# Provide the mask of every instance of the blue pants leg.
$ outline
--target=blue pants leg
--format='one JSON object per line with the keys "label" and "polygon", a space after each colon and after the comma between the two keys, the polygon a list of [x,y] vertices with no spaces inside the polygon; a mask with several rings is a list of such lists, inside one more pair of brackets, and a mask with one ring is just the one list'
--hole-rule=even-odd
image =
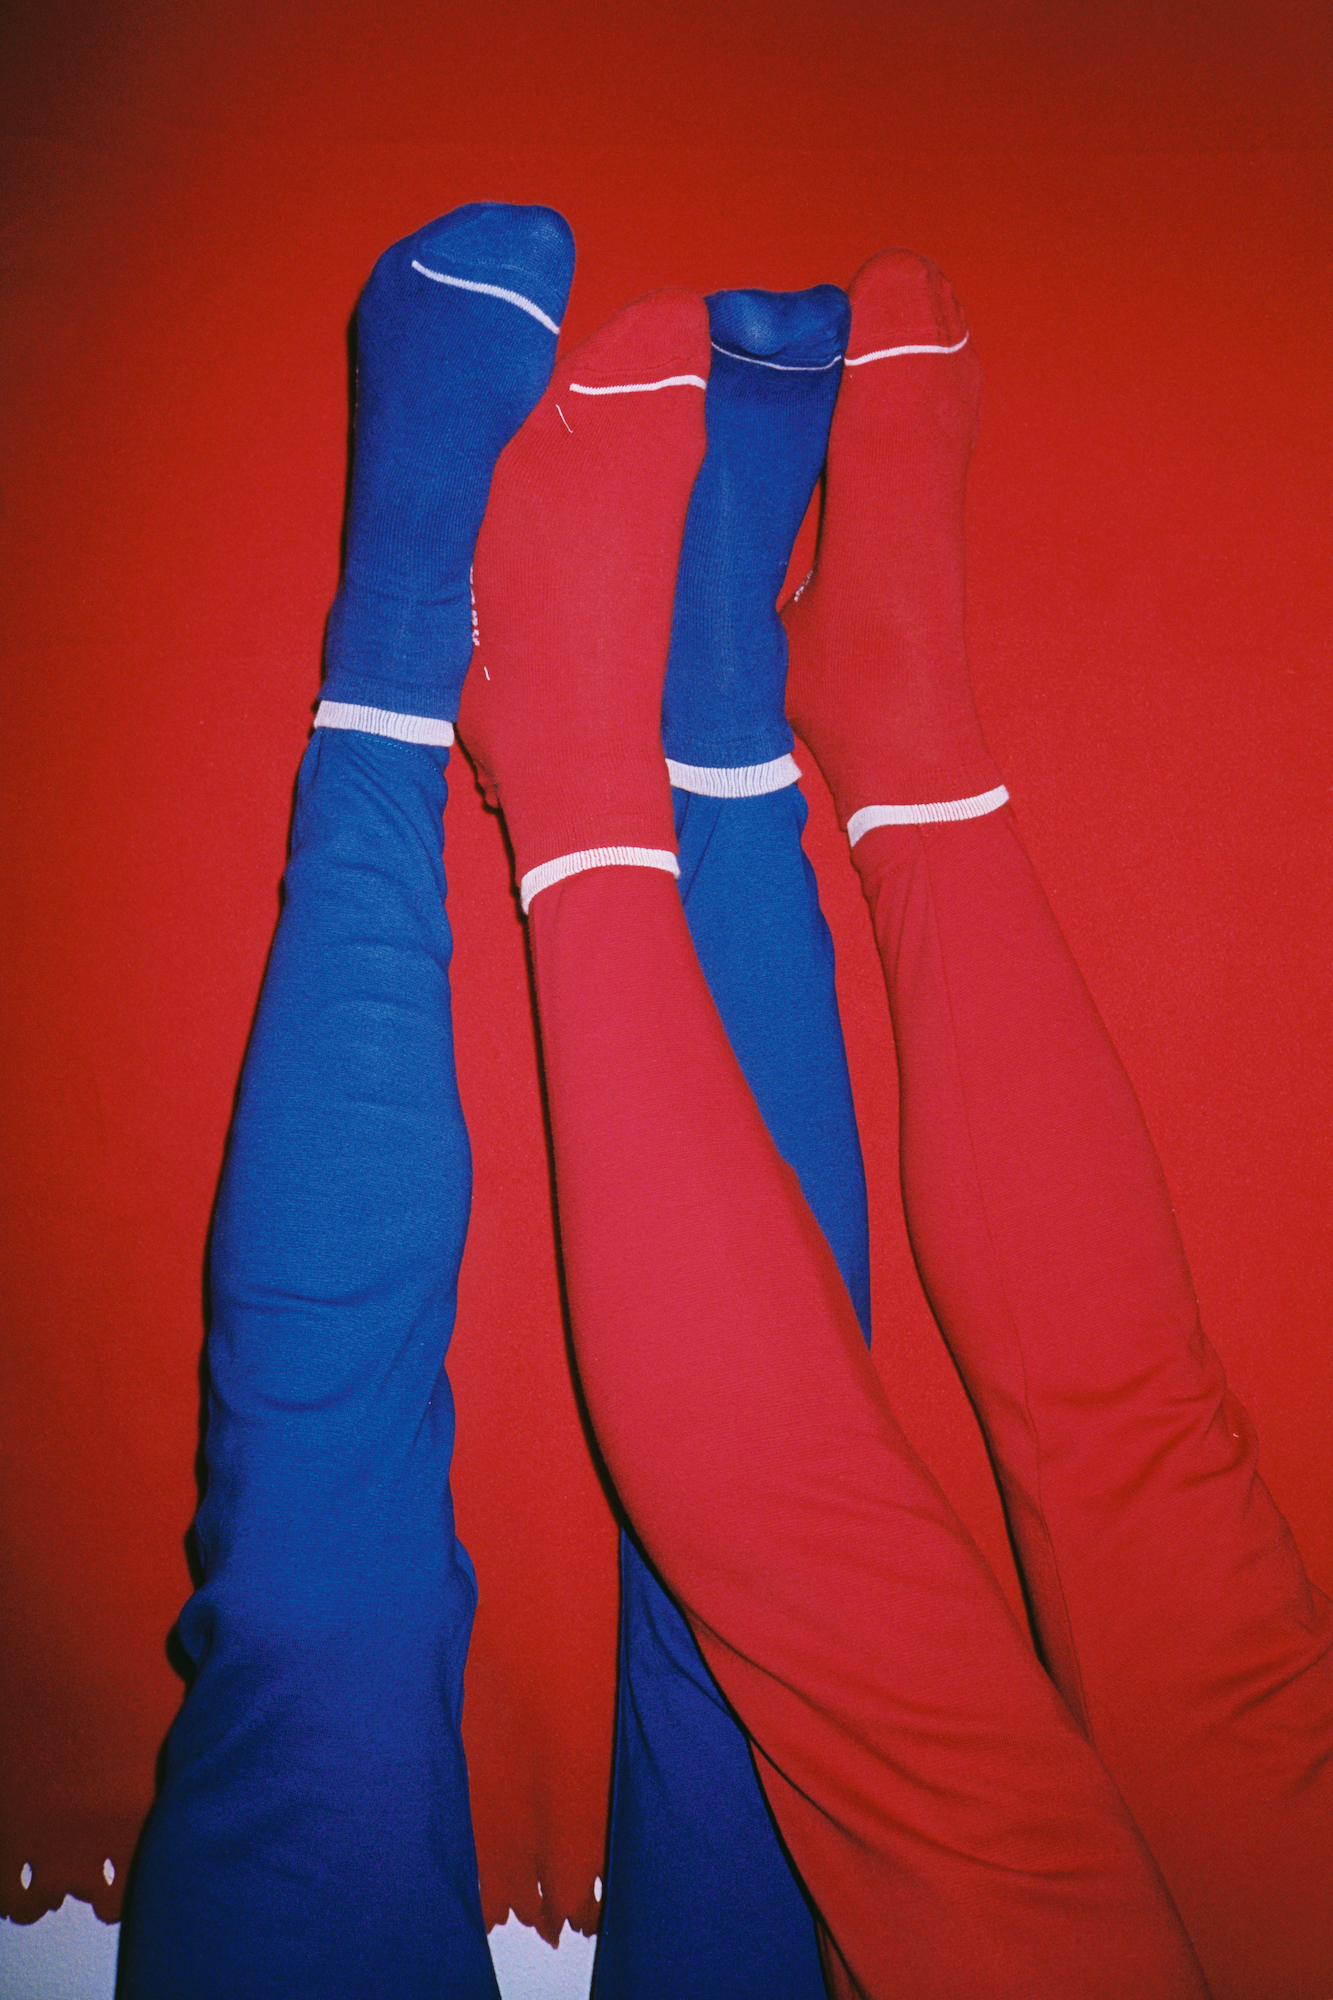
{"label": "blue pants leg", "polygon": [[[773,1829],[744,1735],[709,1674],[684,1621],[629,1537],[622,1534],[620,1671],[612,1818],[604,1911],[595,1973],[595,2000],[824,2000],[812,1916]],[[684,906],[701,966],[743,1072],[780,1151],[794,1170],[834,1252],[869,1338],[869,1263],[865,1184],[833,980],[833,948],[800,840],[806,809],[797,787],[749,799],[719,799],[674,791]]]}
{"label": "blue pants leg", "polygon": [[455,1418],[445,1368],[470,1197],[470,1154],[454,1077],[441,828],[447,752],[341,730],[317,730],[302,764],[284,902],[245,1066],[213,1230],[207,1490],[196,1524],[206,1578],[183,1612],[180,1632],[198,1673],[169,1739],[166,1781],[144,1837],[122,1955],[124,1993],[141,2000],[343,2000],[345,1996],[498,2000],[481,1912],[460,1727],[464,1662],[476,1598],[472,1566],[456,1537],[448,1479]]}

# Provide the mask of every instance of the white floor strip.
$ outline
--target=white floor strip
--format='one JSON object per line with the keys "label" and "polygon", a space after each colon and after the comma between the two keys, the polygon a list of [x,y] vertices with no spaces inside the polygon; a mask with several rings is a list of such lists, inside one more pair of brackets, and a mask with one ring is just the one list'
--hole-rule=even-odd
{"label": "white floor strip", "polygon": [[512,1912],[504,1926],[497,1927],[489,1935],[491,1954],[504,2000],[587,2000],[591,1985],[595,1940],[574,1932],[566,1921],[554,1951],[535,1930],[523,1925]]}
{"label": "white floor strip", "polygon": [[[113,2000],[120,1927],[101,1923],[89,1904],[67,1896],[60,1908],[28,1926],[0,1919],[0,1995],[5,2000]],[[489,1942],[503,2000],[588,2000],[596,1940],[574,1933],[566,1922],[556,1949],[511,1914],[506,1924],[491,1932]]]}
{"label": "white floor strip", "polygon": [[113,2000],[120,1927],[101,1923],[90,1905],[68,1895],[60,1907],[29,1926],[0,1919],[0,1994],[7,2000]]}

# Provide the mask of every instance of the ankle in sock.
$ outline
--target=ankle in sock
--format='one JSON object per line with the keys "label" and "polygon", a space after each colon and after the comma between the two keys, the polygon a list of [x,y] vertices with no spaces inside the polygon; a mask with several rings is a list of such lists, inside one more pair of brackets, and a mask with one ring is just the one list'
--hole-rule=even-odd
{"label": "ankle in sock", "polygon": [[851,285],[852,329],[830,436],[823,511],[815,568],[782,615],[791,647],[787,713],[820,764],[853,842],[872,823],[964,818],[995,809],[1007,796],[981,734],[972,694],[964,638],[964,494],[967,468],[976,434],[980,373],[961,308],[937,267],[905,251],[892,250],[869,260]]}
{"label": "ankle in sock", "polygon": [[739,289],[708,297],[712,361],[705,404],[707,451],[690,499],[677,582],[663,706],[663,738],[673,784],[717,796],[746,796],[795,782],[799,772],[790,755],[793,739],[783,706],[788,644],[775,608],[796,536],[824,459],[850,321],[849,301],[839,287],[825,285],[792,294]]}
{"label": "ankle in sock", "polygon": [[320,723],[369,728],[418,740],[447,741],[473,645],[469,571],[496,458],[542,394],[550,374],[573,269],[573,238],[566,222],[551,209],[486,203],[461,207],[391,247],[378,261],[358,304],[356,429],[346,568],[329,620]]}
{"label": "ankle in sock", "polygon": [[701,298],[668,290],[639,301],[562,359],[546,394],[499,461],[476,553],[475,584],[480,645],[463,691],[459,731],[486,784],[505,812],[525,909],[538,889],[582,868],[626,861],[676,871],[672,809],[659,725],[675,578],[689,493],[704,451],[704,395],[709,364],[708,322]]}

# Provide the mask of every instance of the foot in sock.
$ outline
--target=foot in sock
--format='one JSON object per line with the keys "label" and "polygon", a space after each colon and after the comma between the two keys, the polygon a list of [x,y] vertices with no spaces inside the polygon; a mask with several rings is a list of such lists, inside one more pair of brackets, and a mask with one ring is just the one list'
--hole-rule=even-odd
{"label": "foot in sock", "polygon": [[925,259],[894,249],[869,260],[851,285],[852,330],[830,436],[823,514],[815,570],[782,614],[791,648],[787,714],[819,762],[853,843],[871,824],[961,818],[996,808],[1007,796],[981,734],[971,690],[964,638],[964,494],[967,468],[976,435],[980,372],[961,308],[944,276]]}
{"label": "foot in sock", "polygon": [[705,409],[708,448],[690,500],[677,583],[663,709],[663,740],[674,785],[716,796],[745,796],[791,784],[799,774],[790,756],[793,740],[783,707],[788,645],[775,609],[794,541],[823,463],[851,314],[843,291],[826,285],[786,294],[747,290],[716,293],[708,298],[712,359]]}
{"label": "foot in sock", "polygon": [[[759,1110],[828,1240],[868,1333],[869,1283],[865,1188],[834,992],[831,948],[800,839],[804,813],[783,705],[787,643],[775,609],[793,543],[823,461],[851,310],[841,290],[825,286],[799,293],[727,292],[708,298],[713,359],[704,404],[708,447],[691,495],[679,565],[663,710],[686,922],[712,1001]],[[621,1645],[612,1812],[597,1962],[597,2000],[636,2000],[645,1992],[731,1996],[729,2000],[827,2000],[812,1915],[776,1836],[747,1741],[710,1676],[685,1621],[627,1535],[622,1541]]]}
{"label": "foot in sock", "polygon": [[500,458],[476,554],[475,585],[480,646],[463,694],[459,724],[464,743],[506,816],[525,908],[540,888],[582,868],[626,861],[676,872],[672,808],[660,732],[662,681],[670,634],[673,590],[689,493],[704,450],[704,396],[709,363],[708,314],[697,295],[666,290],[638,301],[562,360],[544,397]]}
{"label": "foot in sock", "polygon": [[[495,460],[547,386],[573,269],[573,238],[563,218],[548,208],[473,203],[445,215],[387,250],[378,261],[358,304],[356,430],[346,569],[329,619],[326,674],[319,722],[448,743],[472,647],[469,573]],[[391,718],[435,719],[436,729],[395,727]]]}

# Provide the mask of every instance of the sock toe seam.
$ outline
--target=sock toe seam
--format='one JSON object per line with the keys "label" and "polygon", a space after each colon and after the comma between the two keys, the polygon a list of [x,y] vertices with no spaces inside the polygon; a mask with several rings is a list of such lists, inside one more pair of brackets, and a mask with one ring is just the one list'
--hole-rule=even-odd
{"label": "sock toe seam", "polygon": [[782,372],[823,373],[838,365],[845,357],[840,351],[830,360],[822,363],[788,364],[767,360],[725,347],[715,340],[711,340],[710,345],[713,351],[745,363]]}
{"label": "sock toe seam", "polygon": [[927,344],[911,344],[875,350],[856,357],[846,356],[844,366],[851,368],[882,359],[921,354],[936,354],[947,355],[959,352],[970,340],[970,329],[960,341],[951,345]]}
{"label": "sock toe seam", "polygon": [[532,300],[523,294],[508,288],[431,269],[413,257],[411,268],[436,283],[501,299],[524,311],[558,337],[562,325],[554,320]]}

